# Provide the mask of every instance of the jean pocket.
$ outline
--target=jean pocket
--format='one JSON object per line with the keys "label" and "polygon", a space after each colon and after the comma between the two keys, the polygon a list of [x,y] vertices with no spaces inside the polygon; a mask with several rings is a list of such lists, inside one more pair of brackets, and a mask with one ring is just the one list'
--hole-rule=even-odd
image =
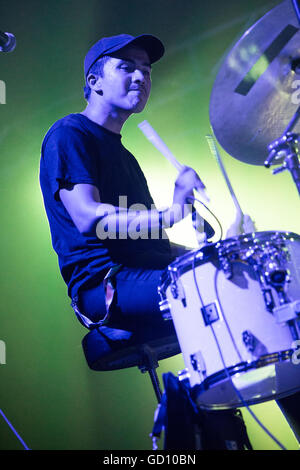
{"label": "jean pocket", "polygon": [[78,293],[78,297],[72,300],[72,306],[79,320],[87,326],[86,323],[89,324],[88,328],[98,326],[102,324],[106,316],[106,312],[105,293],[103,284],[102,282],[95,287],[86,290],[82,290]]}

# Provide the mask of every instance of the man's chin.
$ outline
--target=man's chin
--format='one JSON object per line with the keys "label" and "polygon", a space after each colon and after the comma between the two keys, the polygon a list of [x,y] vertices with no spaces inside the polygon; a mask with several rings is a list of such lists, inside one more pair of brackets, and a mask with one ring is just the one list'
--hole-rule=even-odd
{"label": "man's chin", "polygon": [[139,99],[132,100],[130,104],[130,109],[131,113],[139,113],[143,111],[146,105],[147,101],[147,100],[144,99],[143,100],[141,96]]}
{"label": "man's chin", "polygon": [[146,102],[142,101],[139,101],[135,103],[131,103],[130,105],[124,106],[120,106],[119,109],[129,114],[129,115],[135,113],[139,113],[143,111],[146,105]]}
{"label": "man's chin", "polygon": [[133,112],[131,113],[139,113],[143,111],[146,105],[146,103],[138,103],[137,105],[133,107],[131,111]]}

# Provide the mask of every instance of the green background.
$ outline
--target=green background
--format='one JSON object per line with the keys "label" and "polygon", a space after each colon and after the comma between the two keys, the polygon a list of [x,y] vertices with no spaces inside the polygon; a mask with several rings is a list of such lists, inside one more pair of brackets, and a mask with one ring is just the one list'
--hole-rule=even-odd
{"label": "green background", "polygon": [[[16,34],[18,44],[13,54],[0,54],[0,79],[6,83],[6,104],[0,104],[1,296],[0,340],[6,343],[6,365],[0,365],[0,407],[31,449],[152,449],[148,435],[151,431],[156,403],[150,380],[135,368],[111,372],[93,372],[87,368],[80,342],[87,331],[75,320],[52,246],[38,181],[40,148],[43,137],[53,122],[69,113],[80,111],[86,106],[82,95],[83,80],[82,63],[87,49],[100,37],[126,32],[134,35],[146,32],[158,35],[166,45],[166,57],[154,67],[152,94],[147,109],[140,115],[133,116],[123,128],[123,142],[135,155],[143,168],[156,203],[162,205],[170,203],[176,171],[143,136],[136,124],[147,118],[181,162],[196,169],[207,186],[212,201],[210,206],[226,229],[234,218],[234,207],[219,168],[209,152],[205,138],[210,129],[208,113],[210,93],[219,66],[224,56],[248,27],[278,2],[252,1],[148,0],[25,1],[2,2],[0,8],[0,29]],[[254,219],[258,230],[285,230],[300,233],[300,223],[297,216],[298,196],[289,174],[272,175],[268,170],[242,163],[222,152],[225,165],[243,210]],[[264,423],[288,449],[296,449],[298,444],[274,401],[252,407]],[[255,449],[277,449],[276,445],[269,439],[248,414],[244,412],[250,438]],[[195,242],[190,224],[188,220],[173,228],[169,235],[175,241],[192,246]],[[21,445],[0,416],[0,449],[22,449]],[[183,368],[181,355],[161,362],[158,373],[176,372]]]}

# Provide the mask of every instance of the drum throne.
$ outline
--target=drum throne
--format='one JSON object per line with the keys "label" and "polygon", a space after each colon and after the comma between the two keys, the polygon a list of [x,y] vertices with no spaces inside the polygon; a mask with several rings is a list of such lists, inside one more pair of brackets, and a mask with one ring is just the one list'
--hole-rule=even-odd
{"label": "drum throne", "polygon": [[109,371],[133,367],[138,367],[142,373],[148,373],[150,377],[158,403],[161,401],[162,393],[156,370],[159,366],[159,361],[181,353],[177,338],[174,332],[172,322],[165,321],[165,327],[160,332],[153,335],[153,331],[145,329],[143,332],[134,332],[103,326],[92,329],[82,340],[82,346],[87,363],[90,368],[95,371]]}

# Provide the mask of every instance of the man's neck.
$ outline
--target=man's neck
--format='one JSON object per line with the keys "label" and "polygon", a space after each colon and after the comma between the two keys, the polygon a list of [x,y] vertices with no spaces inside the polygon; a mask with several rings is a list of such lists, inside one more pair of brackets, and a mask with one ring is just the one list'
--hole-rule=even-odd
{"label": "man's neck", "polygon": [[123,125],[130,115],[131,114],[125,113],[120,113],[119,111],[107,110],[100,108],[100,109],[95,107],[90,104],[88,104],[85,110],[80,113],[88,117],[92,121],[113,132],[117,134],[120,134]]}

